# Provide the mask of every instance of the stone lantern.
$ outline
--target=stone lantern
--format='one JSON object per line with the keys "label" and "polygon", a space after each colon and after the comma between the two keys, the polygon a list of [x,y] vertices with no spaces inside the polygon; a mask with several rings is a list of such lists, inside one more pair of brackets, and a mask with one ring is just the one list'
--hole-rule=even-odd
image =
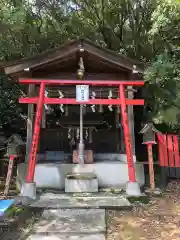
{"label": "stone lantern", "polygon": [[159,132],[154,126],[152,122],[148,122],[150,123],[145,124],[143,128],[140,132],[142,135],[143,133],[143,145],[144,143],[147,147],[148,155],[149,171],[150,187],[151,191],[154,191],[155,189],[154,171],[153,155],[152,148],[153,145],[156,144],[155,137],[156,133]]}
{"label": "stone lantern", "polygon": [[13,135],[12,135],[8,142],[7,147],[7,156],[18,156],[20,153],[20,146],[25,144],[24,141],[23,142],[20,136],[21,135],[15,134]]}
{"label": "stone lantern", "polygon": [[152,144],[156,144],[155,138],[155,134],[158,132],[160,132],[154,127],[153,123],[149,123],[145,124],[143,128],[140,132],[143,136],[143,144],[147,144],[151,143]]}
{"label": "stone lantern", "polygon": [[8,170],[7,173],[5,186],[4,193],[4,197],[7,197],[9,189],[12,176],[14,162],[15,158],[20,155],[20,146],[24,144],[24,143],[21,138],[20,135],[12,135],[8,141],[7,148],[7,155],[9,158]]}

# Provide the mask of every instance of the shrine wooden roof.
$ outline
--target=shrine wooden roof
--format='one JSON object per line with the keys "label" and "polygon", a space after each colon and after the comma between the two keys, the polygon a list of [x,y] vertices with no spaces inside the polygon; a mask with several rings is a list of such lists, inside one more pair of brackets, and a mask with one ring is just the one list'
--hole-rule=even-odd
{"label": "shrine wooden roof", "polygon": [[51,49],[36,55],[32,57],[19,60],[8,64],[3,67],[4,72],[9,75],[9,77],[13,79],[17,79],[22,76],[23,72],[28,69],[35,75],[37,75],[33,73],[42,72],[67,72],[76,72],[78,65],[80,53],[79,49],[81,47],[84,49],[83,56],[85,71],[94,72],[104,73],[109,72],[117,73],[121,71],[128,72],[132,72],[134,65],[139,73],[143,73],[143,69],[142,64],[132,59],[128,58],[113,51],[100,47],[92,42],[88,40],[82,39],[78,39],[66,43],[62,45],[57,48]]}

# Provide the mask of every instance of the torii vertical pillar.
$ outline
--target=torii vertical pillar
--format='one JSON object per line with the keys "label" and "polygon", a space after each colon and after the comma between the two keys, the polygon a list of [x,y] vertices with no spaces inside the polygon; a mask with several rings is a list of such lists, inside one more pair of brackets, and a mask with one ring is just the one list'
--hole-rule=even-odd
{"label": "torii vertical pillar", "polygon": [[[135,154],[135,139],[134,124],[134,109],[133,105],[129,105],[128,107],[127,105],[127,109],[129,121],[130,134],[132,146],[132,150],[134,156]],[[127,87],[128,91],[127,96],[128,94],[128,99],[132,99],[134,98],[134,94],[132,86],[129,86]]]}
{"label": "torii vertical pillar", "polygon": [[42,82],[40,85],[39,96],[38,100],[37,105],[35,120],[34,130],[33,134],[31,150],[30,155],[28,168],[26,181],[22,186],[21,192],[21,196],[26,197],[28,197],[32,199],[36,199],[36,185],[34,181],[34,177],[36,161],[38,147],[40,131],[41,124],[43,111],[44,101],[45,84]]}
{"label": "torii vertical pillar", "polygon": [[126,150],[127,160],[128,168],[128,172],[129,180],[126,186],[126,192],[128,196],[140,196],[141,194],[140,187],[136,180],[135,169],[134,163],[133,160],[133,155],[131,139],[130,133],[128,116],[124,90],[124,86],[121,84],[119,87],[119,94],[121,99],[121,103],[120,108],[121,106],[122,123],[124,131],[124,138]]}
{"label": "torii vertical pillar", "polygon": [[[27,130],[26,147],[26,156],[25,160],[28,164],[30,154],[32,138],[33,130],[33,125],[34,109],[34,104],[28,104],[28,113],[27,126]],[[31,84],[28,87],[28,97],[33,97],[33,95],[35,91],[35,85]]]}

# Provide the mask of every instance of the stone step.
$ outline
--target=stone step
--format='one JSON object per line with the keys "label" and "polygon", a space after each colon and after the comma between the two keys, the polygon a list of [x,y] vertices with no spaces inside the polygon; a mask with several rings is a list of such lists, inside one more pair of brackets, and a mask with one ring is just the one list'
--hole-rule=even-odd
{"label": "stone step", "polygon": [[67,208],[71,209],[78,208],[119,208],[117,209],[127,208],[131,207],[131,204],[127,198],[121,194],[103,194],[105,193],[99,194],[101,193],[94,194],[90,196],[76,196],[64,194],[56,194],[46,193],[38,197],[38,199],[31,203],[30,207],[47,208]]}
{"label": "stone step", "polygon": [[46,236],[40,235],[35,234],[37,235],[32,235],[27,238],[27,240],[105,240],[106,238],[105,239],[105,234],[88,234],[90,235],[76,234],[74,235],[73,233],[72,235],[66,234],[62,234],[64,235],[60,234],[56,235],[54,234]]}

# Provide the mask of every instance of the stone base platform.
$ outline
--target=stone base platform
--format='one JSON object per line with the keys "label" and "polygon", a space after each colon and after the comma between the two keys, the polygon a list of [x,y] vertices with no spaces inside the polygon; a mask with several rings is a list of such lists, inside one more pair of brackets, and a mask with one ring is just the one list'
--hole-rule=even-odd
{"label": "stone base platform", "polygon": [[[34,181],[38,190],[42,188],[65,190],[65,179],[67,174],[72,173],[78,173],[93,172],[97,176],[98,180],[98,184],[99,188],[120,188],[118,189],[126,188],[126,184],[129,180],[128,175],[128,168],[127,164],[119,161],[111,161],[107,162],[99,162],[91,164],[82,164],[84,165],[76,164],[71,164],[49,163],[39,163],[36,165],[35,172]],[[18,189],[21,190],[22,185],[26,180],[27,170],[28,166],[26,163],[22,163],[17,166],[17,176],[16,181]],[[145,182],[144,174],[144,170],[143,163],[135,163],[136,177],[137,181],[140,186],[143,186]]]}
{"label": "stone base platform", "polygon": [[66,176],[65,183],[65,192],[68,193],[89,193],[98,192],[98,180],[95,174],[91,173],[71,173]]}

